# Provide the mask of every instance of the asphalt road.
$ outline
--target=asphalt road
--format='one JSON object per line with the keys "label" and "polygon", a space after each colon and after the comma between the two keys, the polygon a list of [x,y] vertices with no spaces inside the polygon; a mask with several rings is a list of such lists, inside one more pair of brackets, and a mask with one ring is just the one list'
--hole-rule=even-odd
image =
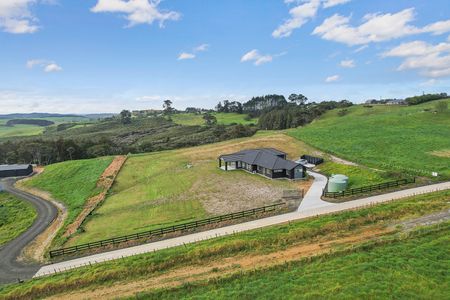
{"label": "asphalt road", "polygon": [[58,212],[57,208],[50,202],[35,196],[14,188],[15,179],[3,179],[1,182],[4,190],[18,197],[23,200],[32,204],[36,210],[37,216],[32,226],[18,237],[0,248],[0,284],[16,282],[20,279],[22,280],[32,278],[35,273],[42,267],[38,264],[27,264],[17,261],[17,259],[24,248],[48,227],[57,216]]}

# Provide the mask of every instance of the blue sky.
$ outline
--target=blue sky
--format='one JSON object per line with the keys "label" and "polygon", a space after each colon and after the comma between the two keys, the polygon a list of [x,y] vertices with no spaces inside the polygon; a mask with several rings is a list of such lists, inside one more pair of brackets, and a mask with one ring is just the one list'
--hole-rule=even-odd
{"label": "blue sky", "polygon": [[377,1],[361,0],[169,0],[162,1],[142,0],[0,0],[0,113],[21,112],[63,112],[72,113],[115,112],[125,109],[160,108],[164,99],[171,99],[177,109],[189,106],[212,107],[220,100],[226,99],[244,101],[255,95],[302,93],[314,101],[348,99],[358,103],[370,98],[404,97],[425,92],[450,92],[450,7],[447,0],[381,0]]}

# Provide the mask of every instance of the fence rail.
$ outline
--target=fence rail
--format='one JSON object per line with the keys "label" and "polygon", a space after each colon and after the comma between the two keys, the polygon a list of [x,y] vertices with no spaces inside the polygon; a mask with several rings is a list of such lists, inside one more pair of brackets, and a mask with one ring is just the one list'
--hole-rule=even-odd
{"label": "fence rail", "polygon": [[322,196],[332,198],[337,198],[342,197],[349,196],[362,193],[389,188],[412,183],[415,183],[415,177],[411,179],[402,179],[394,181],[386,182],[374,185],[367,186],[356,188],[346,190],[338,192],[328,192],[326,191],[328,186],[328,184],[323,191]]}
{"label": "fence rail", "polygon": [[277,203],[271,205],[233,213],[213,217],[166,227],[159,228],[147,231],[123,236],[115,237],[108,239],[87,243],[65,248],[56,249],[49,252],[50,257],[53,258],[59,256],[70,254],[89,249],[93,249],[102,247],[145,238],[155,237],[174,232],[192,229],[207,225],[219,223],[225,221],[234,220],[255,215],[259,213],[264,213],[276,210],[278,208],[287,204],[285,203]]}

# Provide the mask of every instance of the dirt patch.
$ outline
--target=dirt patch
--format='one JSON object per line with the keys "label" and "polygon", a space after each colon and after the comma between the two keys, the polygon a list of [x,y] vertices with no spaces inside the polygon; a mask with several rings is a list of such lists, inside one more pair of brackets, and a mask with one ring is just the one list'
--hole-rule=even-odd
{"label": "dirt patch", "polygon": [[450,158],[450,150],[439,150],[430,152],[428,153],[434,156],[446,158]]}
{"label": "dirt patch", "polygon": [[63,237],[67,237],[75,233],[84,221],[89,214],[99,205],[103,202],[116,177],[127,158],[128,157],[121,155],[123,156],[116,156],[109,166],[104,170],[97,183],[97,187],[103,189],[99,194],[92,197],[87,200],[82,210],[75,220],[75,221],[68,225]]}
{"label": "dirt patch", "polygon": [[[195,182],[189,191],[178,197],[179,199],[193,195],[202,202],[203,206],[208,213],[214,215],[224,214],[251,209],[277,203],[282,201],[283,193],[285,190],[294,188],[303,189],[307,190],[311,184],[309,180],[300,183],[296,182],[292,182],[292,188],[288,186],[274,184],[273,180],[264,178],[264,180],[256,180],[252,177],[257,175],[249,175],[251,178],[240,177],[239,182],[233,176],[223,176],[220,174],[210,174],[207,178],[203,178]],[[229,172],[245,172],[243,169]]]}
{"label": "dirt patch", "polygon": [[[22,183],[30,179],[30,177],[19,181],[16,183],[15,187],[26,192],[37,196],[45,200],[52,202],[58,209],[58,215],[49,227],[24,248],[23,252],[19,258],[19,261],[46,262],[44,255],[46,250],[50,245],[52,241],[56,235],[59,229],[62,227],[67,216],[67,211],[63,204],[59,202],[51,197],[50,193],[34,188],[26,186]],[[40,174],[43,170],[43,167],[38,170],[34,169],[36,173]]]}
{"label": "dirt patch", "polygon": [[149,274],[149,278],[125,283],[116,283],[111,286],[96,288],[92,290],[75,292],[61,295],[54,296],[48,299],[89,299],[97,298],[106,299],[121,297],[132,296],[139,292],[148,291],[152,289],[176,287],[186,283],[201,280],[206,280],[258,268],[262,269],[307,257],[318,255],[329,251],[338,246],[353,245],[365,241],[378,238],[392,231],[391,229],[386,229],[378,227],[368,227],[361,231],[357,232],[349,232],[346,236],[340,237],[326,237],[305,243],[298,244],[285,250],[266,254],[228,257],[223,259],[211,261],[205,265],[204,262],[199,262],[200,265],[193,265],[170,270],[162,274]]}
{"label": "dirt patch", "polygon": [[447,211],[444,211],[428,215],[418,218],[402,222],[397,225],[401,225],[405,228],[403,229],[409,230],[413,229],[418,226],[428,226],[450,220],[450,210],[445,210]]}

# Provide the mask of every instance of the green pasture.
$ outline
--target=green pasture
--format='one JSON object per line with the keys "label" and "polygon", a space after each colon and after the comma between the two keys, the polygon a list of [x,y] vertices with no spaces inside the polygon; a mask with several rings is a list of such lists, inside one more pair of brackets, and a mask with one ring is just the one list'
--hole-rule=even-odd
{"label": "green pasture", "polygon": [[[228,113],[212,113],[217,119],[217,123],[222,125],[239,124],[247,125],[250,124],[257,124],[257,117],[249,120],[245,120],[246,114]],[[178,114],[171,115],[172,120],[176,123],[182,125],[201,125],[205,124],[205,122],[202,115],[198,114],[190,113],[182,113]]]}
{"label": "green pasture", "polygon": [[[375,105],[368,107],[361,105],[350,107],[345,115],[340,116],[339,109],[327,112],[317,120],[306,126],[288,131],[290,135],[324,151],[334,154],[343,158],[375,168],[405,172],[414,175],[431,176],[432,171],[441,174],[441,179],[448,179],[450,175],[450,111],[438,113],[434,111],[435,102],[430,102],[425,104],[413,106]],[[450,100],[446,100],[449,104]]]}

